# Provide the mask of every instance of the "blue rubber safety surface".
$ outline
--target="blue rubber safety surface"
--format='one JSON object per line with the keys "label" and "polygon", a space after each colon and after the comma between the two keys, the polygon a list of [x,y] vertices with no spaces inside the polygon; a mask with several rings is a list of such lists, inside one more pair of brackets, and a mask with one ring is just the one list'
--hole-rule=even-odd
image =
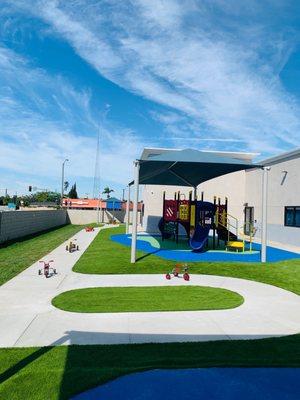
{"label": "blue rubber safety surface", "polygon": [[[253,250],[257,252],[249,253],[244,253],[217,251],[208,251],[200,253],[191,251],[179,250],[158,249],[154,247],[148,242],[144,240],[140,240],[138,235],[137,245],[137,249],[145,252],[156,255],[164,259],[183,262],[196,262],[207,261],[216,262],[220,261],[229,262],[260,262],[260,251],[261,247],[260,244],[253,243]],[[273,262],[291,259],[300,258],[300,254],[268,246],[267,249],[267,262]],[[123,234],[111,235],[111,240],[127,246],[131,246],[131,235]]]}
{"label": "blue rubber safety surface", "polygon": [[219,400],[300,400],[300,368],[200,368],[198,369],[172,370],[155,370],[127,375],[73,397],[73,400],[152,400],[190,400],[194,399]]}

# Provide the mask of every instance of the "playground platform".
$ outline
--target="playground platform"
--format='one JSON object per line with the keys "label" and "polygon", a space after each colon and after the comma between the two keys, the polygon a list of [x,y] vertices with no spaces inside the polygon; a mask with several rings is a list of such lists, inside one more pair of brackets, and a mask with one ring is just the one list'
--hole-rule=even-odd
{"label": "playground platform", "polygon": [[[212,238],[209,238],[210,242],[208,250],[201,252],[193,252],[190,248],[186,238],[179,238],[178,242],[171,240],[166,240],[162,241],[160,235],[151,235],[144,233],[139,233],[137,239],[137,249],[157,256],[167,260],[186,262],[199,262],[203,261],[216,262],[260,262],[260,255],[261,245],[256,243],[252,243],[252,251],[247,250],[243,252],[226,251],[224,247],[220,246],[213,250],[211,244]],[[300,254],[270,246],[267,246],[267,262],[274,262],[292,259],[300,258]],[[117,234],[111,236],[111,240],[126,246],[131,246],[131,234]],[[249,244],[246,243],[246,248],[249,248]]]}

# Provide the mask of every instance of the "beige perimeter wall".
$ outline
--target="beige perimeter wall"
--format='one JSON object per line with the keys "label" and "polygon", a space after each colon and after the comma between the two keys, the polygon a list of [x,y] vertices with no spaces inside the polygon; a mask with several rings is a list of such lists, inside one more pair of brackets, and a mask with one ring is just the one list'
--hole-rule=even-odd
{"label": "beige perimeter wall", "polygon": [[[96,223],[98,219],[98,210],[81,210],[67,209],[67,219],[69,223],[78,225],[82,225],[87,224]],[[109,223],[113,215],[120,223],[128,220],[126,214],[124,216],[122,212],[114,211],[113,213],[112,211],[100,210],[99,213],[99,223]],[[132,221],[132,211],[130,211],[130,224]],[[138,221],[140,221],[140,212],[138,212]]]}
{"label": "beige perimeter wall", "polygon": [[[68,222],[72,224],[79,225],[89,224],[92,223],[96,223],[98,218],[98,211],[96,210],[81,210],[69,209],[68,208],[67,213]],[[101,222],[108,223],[109,221],[108,217],[104,210],[100,210],[99,213],[99,222]]]}

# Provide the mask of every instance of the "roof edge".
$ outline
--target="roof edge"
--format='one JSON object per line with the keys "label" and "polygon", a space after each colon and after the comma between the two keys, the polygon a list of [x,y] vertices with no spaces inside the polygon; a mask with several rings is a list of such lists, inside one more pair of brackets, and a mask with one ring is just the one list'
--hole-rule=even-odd
{"label": "roof edge", "polygon": [[286,152],[282,153],[279,155],[268,158],[260,161],[260,164],[267,165],[271,165],[286,161],[287,161],[300,157],[300,148],[298,148],[291,151]]}

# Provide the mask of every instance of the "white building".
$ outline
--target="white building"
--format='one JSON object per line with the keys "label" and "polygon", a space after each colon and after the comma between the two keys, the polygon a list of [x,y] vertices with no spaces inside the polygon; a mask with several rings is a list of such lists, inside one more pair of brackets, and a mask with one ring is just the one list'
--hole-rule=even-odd
{"label": "white building", "polygon": [[[291,246],[300,247],[300,148],[262,161],[262,164],[270,167],[268,187],[268,236],[269,240],[281,247],[286,246]],[[257,170],[245,171],[245,208],[248,214],[253,213],[253,219],[261,221],[261,206],[262,202],[261,195],[261,172]]]}
{"label": "white building", "polygon": [[[268,190],[268,243],[292,250],[300,250],[300,148],[260,162],[261,165],[270,166]],[[228,212],[239,220],[240,228],[247,221],[258,220],[258,227],[261,222],[262,197],[262,169],[235,172],[219,177],[203,183],[197,187],[197,196],[199,200],[203,191],[204,200],[213,202],[214,196],[221,199],[222,204],[227,196],[228,200]],[[144,211],[143,228],[147,233],[158,233],[158,222],[162,215],[163,205],[163,192],[166,191],[166,198],[174,199],[174,193],[180,191],[181,195],[187,198],[191,188],[174,186],[144,185],[143,190]],[[215,152],[219,155],[250,161],[259,155],[254,153]],[[180,151],[172,149],[165,149],[145,148],[140,159],[145,160],[165,152]],[[259,240],[260,231],[258,228],[256,236]]]}

